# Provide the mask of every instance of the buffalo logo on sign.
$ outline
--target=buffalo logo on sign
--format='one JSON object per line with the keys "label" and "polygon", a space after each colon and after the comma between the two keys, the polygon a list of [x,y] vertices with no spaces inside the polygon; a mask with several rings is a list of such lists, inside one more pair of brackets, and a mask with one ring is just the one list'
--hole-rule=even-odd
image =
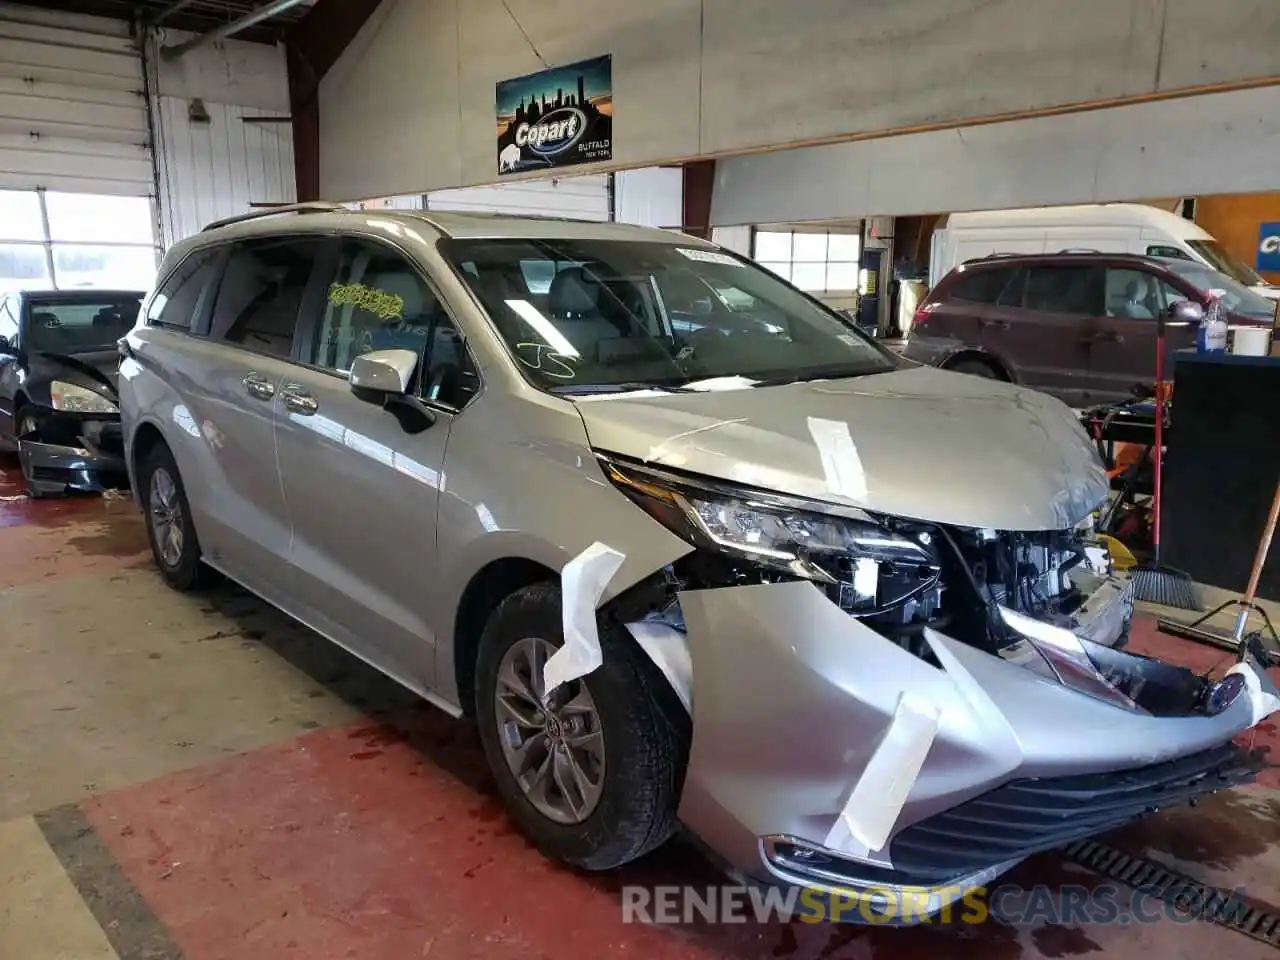
{"label": "buffalo logo on sign", "polygon": [[496,88],[498,171],[500,175],[610,160],[612,156],[612,123],[611,56],[608,55],[499,82]]}
{"label": "buffalo logo on sign", "polygon": [[1280,272],[1280,222],[1269,222],[1260,224],[1259,243],[1256,260],[1256,267],[1259,271],[1272,272]]}

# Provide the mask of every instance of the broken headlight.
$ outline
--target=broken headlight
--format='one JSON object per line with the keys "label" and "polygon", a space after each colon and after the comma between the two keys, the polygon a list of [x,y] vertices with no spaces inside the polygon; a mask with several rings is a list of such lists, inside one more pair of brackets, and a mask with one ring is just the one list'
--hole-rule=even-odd
{"label": "broken headlight", "polygon": [[862,511],[757,490],[607,459],[602,461],[607,477],[634,502],[675,534],[699,547],[823,585],[833,600],[850,613],[861,616],[881,613],[937,585],[941,566],[931,534],[926,528],[897,530]]}

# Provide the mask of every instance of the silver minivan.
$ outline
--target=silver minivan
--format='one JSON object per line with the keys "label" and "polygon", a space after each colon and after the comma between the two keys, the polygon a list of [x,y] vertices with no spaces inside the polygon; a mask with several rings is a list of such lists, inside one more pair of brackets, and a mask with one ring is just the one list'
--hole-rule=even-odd
{"label": "silver minivan", "polygon": [[1108,492],[1103,468],[1070,410],[1055,399],[1017,386],[918,366],[889,352],[818,302],[734,253],[678,233],[618,225],[436,213],[352,212],[334,205],[306,204],[220,223],[172,248],[134,330],[121,342],[120,395],[128,464],[161,574],[174,588],[193,589],[210,569],[226,575],[450,713],[474,717],[498,788],[513,817],[544,852],[587,870],[617,867],[686,829],[728,871],[754,882],[848,890],[928,891],[932,910],[1032,855],[1254,776],[1260,761],[1230,742],[1280,704],[1253,649],[1220,682],[1126,651],[1133,597],[1092,538],[1090,517]]}

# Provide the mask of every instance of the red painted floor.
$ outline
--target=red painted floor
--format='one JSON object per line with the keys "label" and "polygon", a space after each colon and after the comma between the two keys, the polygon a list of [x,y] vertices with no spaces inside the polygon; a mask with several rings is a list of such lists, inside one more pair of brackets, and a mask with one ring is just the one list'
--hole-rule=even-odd
{"label": "red painted floor", "polygon": [[[661,927],[622,924],[620,888],[625,884],[714,884],[721,880],[694,852],[678,845],[617,873],[589,878],[554,865],[530,847],[486,790],[487,779],[471,728],[423,707],[386,726],[362,724],[321,731],[291,742],[94,799],[86,805],[90,820],[190,960],[228,960],[245,956],[318,960],[349,957],[542,957],[624,955],[702,960],[706,958],[834,957],[1037,956],[1063,957],[1095,952],[1126,952],[1146,938],[1160,944],[1162,958],[1221,948],[1252,957],[1255,945],[1222,929],[1164,923],[1153,929],[1042,924],[1024,932],[992,921],[979,928],[888,930],[791,923]],[[1154,819],[1120,836],[1135,853],[1167,851],[1185,865],[1233,875],[1253,871],[1251,890],[1274,885],[1273,871],[1260,861],[1280,840],[1280,821],[1260,832],[1239,816],[1240,792],[1224,801]],[[1022,884],[1097,886],[1102,881],[1046,855],[1021,867],[1010,880]],[[1144,625],[1137,642],[1149,648],[1166,645]],[[1259,737],[1269,743],[1277,734],[1270,723]]]}
{"label": "red painted floor", "polygon": [[[651,926],[622,923],[623,886],[710,885],[724,882],[701,857],[680,842],[613,874],[586,876],[555,865],[529,846],[492,796],[472,727],[421,704],[395,710],[383,723],[365,720],[319,730],[87,799],[81,804],[90,825],[188,960],[369,960],[628,956],[680,960],[793,958],[797,960],[1048,957],[1154,955],[1166,960],[1222,953],[1236,958],[1274,956],[1274,951],[1221,928],[1165,921],[1153,926],[1040,921],[1017,928],[994,920],[977,927],[955,924],[903,930],[793,923]],[[1163,814],[1108,839],[1129,850],[1158,858],[1209,883],[1246,886],[1254,896],[1280,905],[1280,808],[1276,770],[1267,770],[1260,786],[1210,799],[1200,807]],[[12,475],[0,469],[0,590],[85,574],[107,581],[116,570],[149,565],[145,537],[133,503],[86,498],[33,504],[18,498]],[[1134,648],[1203,670],[1230,666],[1230,656],[1158,634],[1146,621],[1135,631]],[[1046,855],[1021,866],[1006,881],[1059,893],[1068,885],[1097,890],[1101,879]],[[1270,750],[1278,734],[1270,721],[1255,734],[1254,744]],[[377,679],[383,704],[407,702]],[[312,673],[315,685],[346,689],[336,678]]]}

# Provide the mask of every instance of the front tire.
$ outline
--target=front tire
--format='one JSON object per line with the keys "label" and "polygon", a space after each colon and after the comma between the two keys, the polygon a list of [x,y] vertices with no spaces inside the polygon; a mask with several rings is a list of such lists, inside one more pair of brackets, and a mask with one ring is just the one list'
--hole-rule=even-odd
{"label": "front tire", "polygon": [[562,686],[543,703],[542,669],[547,657],[563,644],[560,587],[552,581],[529,586],[508,597],[492,615],[482,636],[477,665],[476,714],[485,755],[507,810],[543,853],[586,870],[608,870],[641,856],[665,842],[677,829],[676,811],[688,755],[687,719],[659,674],[621,626],[600,621],[603,664],[586,677]]}
{"label": "front tire", "polygon": [[979,360],[963,360],[946,367],[949,371],[999,380],[1005,379],[993,365],[985,361]]}
{"label": "front tire", "polygon": [[138,477],[139,493],[154,561],[165,580],[175,590],[190,591],[208,580],[208,568],[201,562],[201,553],[181,477],[171,452],[162,442],[147,453]]}

